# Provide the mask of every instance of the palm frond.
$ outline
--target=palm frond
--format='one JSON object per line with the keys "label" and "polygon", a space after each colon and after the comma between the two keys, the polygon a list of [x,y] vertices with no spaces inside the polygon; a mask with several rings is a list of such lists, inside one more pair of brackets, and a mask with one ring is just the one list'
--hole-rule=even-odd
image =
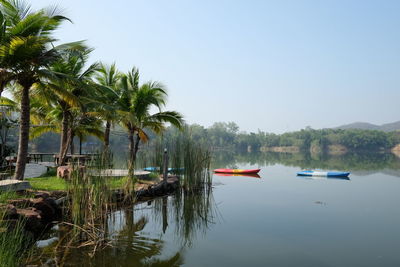
{"label": "palm frond", "polygon": [[33,127],[30,131],[30,139],[34,139],[40,136],[45,133],[49,132],[53,132],[58,133],[60,132],[60,128],[54,125],[48,125],[44,126],[39,126]]}

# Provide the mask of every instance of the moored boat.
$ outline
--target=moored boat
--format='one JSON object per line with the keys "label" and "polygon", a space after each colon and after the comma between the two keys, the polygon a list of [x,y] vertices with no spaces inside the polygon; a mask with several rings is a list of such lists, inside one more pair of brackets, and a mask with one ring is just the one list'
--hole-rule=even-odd
{"label": "moored boat", "polygon": [[346,172],[328,171],[321,171],[305,170],[307,171],[302,171],[297,173],[298,176],[310,176],[329,177],[334,177],[338,178],[343,177],[348,177],[350,174],[350,172]]}
{"label": "moored boat", "polygon": [[215,169],[214,172],[217,173],[222,173],[239,174],[256,174],[261,170],[259,169]]}
{"label": "moored boat", "polygon": [[148,171],[152,172],[159,171],[159,167],[147,167],[143,168],[144,171]]}

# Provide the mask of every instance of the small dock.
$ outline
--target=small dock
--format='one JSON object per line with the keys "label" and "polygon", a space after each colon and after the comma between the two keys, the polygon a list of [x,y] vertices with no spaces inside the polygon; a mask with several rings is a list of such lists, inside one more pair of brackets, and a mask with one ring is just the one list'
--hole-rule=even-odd
{"label": "small dock", "polygon": [[[28,181],[24,181],[16,180],[11,177],[6,177],[6,179],[2,180],[0,180],[0,192],[10,192],[21,191],[32,188]],[[39,177],[41,176],[47,172],[48,166],[45,165],[32,163],[28,163],[25,169],[24,178],[34,178]]]}
{"label": "small dock", "polygon": [[[126,169],[108,169],[100,172],[100,176],[117,177],[121,177],[128,176],[129,171]],[[134,176],[135,176],[139,179],[149,179],[149,176],[151,172],[145,171],[134,171]]]}

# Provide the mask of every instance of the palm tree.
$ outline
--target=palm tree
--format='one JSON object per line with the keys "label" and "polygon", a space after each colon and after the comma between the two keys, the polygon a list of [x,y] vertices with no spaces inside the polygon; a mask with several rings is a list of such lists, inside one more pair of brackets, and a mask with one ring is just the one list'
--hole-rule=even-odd
{"label": "palm tree", "polygon": [[118,98],[117,89],[117,85],[121,76],[116,67],[115,63],[109,66],[104,64],[101,64],[97,74],[96,78],[98,85],[101,85],[100,90],[100,94],[98,94],[98,101],[102,104],[97,106],[98,110],[97,114],[105,120],[104,143],[105,150],[108,150],[109,146],[109,140],[110,136],[111,126],[113,122],[118,120],[117,114],[115,111],[115,106],[117,102]]}
{"label": "palm tree", "polygon": [[[128,132],[129,144],[129,169],[131,176],[133,173],[134,165],[139,147],[140,141],[147,142],[149,137],[146,133],[146,129],[151,130],[158,134],[162,132],[165,127],[165,123],[169,123],[179,128],[183,125],[183,118],[181,114],[175,111],[162,111],[162,108],[165,107],[167,94],[165,88],[160,83],[154,82],[147,82],[139,87],[139,69],[133,68],[130,72],[122,76],[120,84],[118,88],[119,92],[118,107],[118,113],[121,117],[121,124]],[[149,110],[153,107],[158,108],[158,112],[151,114]]]}
{"label": "palm tree", "polygon": [[[33,98],[32,101],[34,104],[32,108],[32,117],[31,115],[32,122],[38,124],[30,131],[30,140],[38,137],[45,133],[50,132],[61,133],[63,129],[60,122],[62,118],[63,113],[59,106],[50,105],[50,106],[45,105],[39,98]],[[87,113],[83,113],[80,109],[70,110],[72,119],[69,121],[68,132],[69,136],[67,140],[71,140],[68,143],[70,149],[70,153],[74,154],[74,146],[73,141],[74,137],[78,137],[81,143],[88,136],[94,136],[100,139],[103,139],[103,133],[101,129],[101,120]]]}
{"label": "palm tree", "polygon": [[58,28],[63,21],[68,20],[67,18],[59,14],[56,8],[48,9],[43,9],[33,12],[28,4],[22,1],[14,0],[0,0],[0,9],[3,27],[0,48],[0,68],[3,75],[6,74],[7,78],[0,81],[3,87],[12,80],[21,86],[19,143],[17,161],[15,175],[15,179],[23,180],[28,151],[30,120],[30,89],[43,78],[52,75],[46,68],[59,57],[59,51],[68,47],[80,46],[80,43],[64,45],[54,47],[52,44],[55,40],[52,36],[53,32]]}
{"label": "palm tree", "polygon": [[73,144],[74,132],[75,124],[81,120],[80,118],[86,118],[89,116],[86,114],[88,105],[92,101],[90,98],[95,93],[94,89],[95,85],[92,82],[91,78],[98,68],[98,64],[95,63],[86,68],[85,66],[92,50],[83,46],[81,50],[67,50],[59,54],[60,58],[49,66],[49,69],[54,75],[36,86],[32,94],[44,100],[50,102],[50,106],[59,111],[59,122],[61,122],[61,130],[59,160],[60,165],[64,164],[66,155],[69,147]]}

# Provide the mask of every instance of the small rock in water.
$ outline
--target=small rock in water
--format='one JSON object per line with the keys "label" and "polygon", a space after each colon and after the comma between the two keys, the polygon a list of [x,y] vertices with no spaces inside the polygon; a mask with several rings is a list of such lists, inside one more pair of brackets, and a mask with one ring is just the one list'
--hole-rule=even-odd
{"label": "small rock in water", "polygon": [[326,205],[326,203],[321,201],[316,201],[313,203],[321,205]]}
{"label": "small rock in water", "polygon": [[36,246],[39,248],[43,248],[48,246],[57,241],[58,241],[58,237],[54,237],[46,240],[40,240],[36,242]]}

